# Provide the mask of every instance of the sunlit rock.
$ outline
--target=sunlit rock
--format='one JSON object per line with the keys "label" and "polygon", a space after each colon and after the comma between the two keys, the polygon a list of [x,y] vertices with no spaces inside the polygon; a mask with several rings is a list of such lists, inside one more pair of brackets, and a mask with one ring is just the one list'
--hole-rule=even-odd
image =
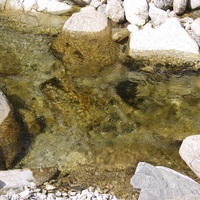
{"label": "sunlit rock", "polygon": [[141,162],[140,162],[137,167],[134,175],[131,180],[131,183],[135,189],[136,188],[141,189],[140,195],[139,198],[141,200],[148,200],[152,199],[155,200],[182,199],[186,197],[187,197],[188,200],[194,198],[200,198],[200,192],[199,194],[200,186],[200,185],[192,179],[173,170],[166,167],[158,166],[154,166],[147,163]]}
{"label": "sunlit rock", "polygon": [[192,170],[199,178],[200,176],[200,135],[191,135],[193,136],[189,136],[183,140],[182,144],[180,148],[179,153],[182,158]]}
{"label": "sunlit rock", "polygon": [[168,18],[165,23],[158,28],[154,29],[150,25],[146,26],[141,30],[134,32],[131,34],[130,45],[130,52],[134,51],[135,50],[172,50],[183,51],[193,53],[198,53],[199,48],[195,41],[193,40],[183,28],[180,23],[178,19],[174,18]]}
{"label": "sunlit rock", "polygon": [[150,3],[149,6],[149,15],[152,21],[155,25],[162,25],[160,24],[164,23],[168,16],[167,12],[166,12],[163,10],[158,8],[152,3]]}
{"label": "sunlit rock", "polygon": [[174,0],[173,3],[173,9],[175,13],[179,15],[183,14],[186,9],[188,0]]}
{"label": "sunlit rock", "polygon": [[43,1],[37,0],[37,4],[38,6],[37,11],[44,12],[56,15],[65,14],[63,13],[71,12],[73,9],[73,7],[65,3],[61,2],[54,1],[48,0],[41,0]]}
{"label": "sunlit rock", "polygon": [[142,29],[137,31],[133,31],[130,36],[129,50],[126,52],[133,58],[139,60],[143,60],[149,64],[153,64],[158,63],[161,65],[168,63],[168,65],[174,66],[180,66],[190,62],[193,63],[194,68],[200,68],[199,64],[194,60],[199,60],[199,48],[197,44],[194,39],[193,40],[186,31],[181,25],[178,19],[174,18],[167,18],[164,24],[157,28],[152,28],[150,24],[148,24]]}
{"label": "sunlit rock", "polygon": [[192,22],[191,29],[196,35],[200,36],[200,18],[198,18]]}
{"label": "sunlit rock", "polygon": [[200,1],[198,0],[188,0],[188,2],[189,8],[194,9],[200,8]]}
{"label": "sunlit rock", "polygon": [[68,19],[64,25],[62,33],[58,37],[55,41],[52,46],[53,50],[57,52],[61,56],[63,61],[67,67],[73,74],[91,75],[97,74],[100,70],[106,66],[113,64],[117,58],[118,54],[118,49],[112,38],[111,30],[106,15],[100,12],[96,11],[92,8],[85,8],[79,12],[74,14]]}
{"label": "sunlit rock", "polygon": [[125,20],[125,15],[122,1],[118,0],[111,0],[109,1],[108,2],[106,8],[106,15],[112,20],[117,23],[122,22]]}
{"label": "sunlit rock", "polygon": [[140,26],[145,24],[148,20],[148,5],[146,0],[124,0],[124,6],[126,18],[130,23],[136,25]]}
{"label": "sunlit rock", "polygon": [[3,168],[5,167],[9,168],[12,164],[16,157],[20,152],[22,148],[22,139],[23,139],[18,126],[13,116],[12,110],[11,109],[6,98],[2,92],[0,90],[0,167]]}
{"label": "sunlit rock", "polygon": [[35,186],[34,182],[34,178],[31,170],[27,169],[15,169],[17,170],[12,170],[0,171],[0,194],[6,194],[11,190],[14,194],[14,192],[16,193],[18,192],[23,191],[25,186],[28,187],[32,188]]}

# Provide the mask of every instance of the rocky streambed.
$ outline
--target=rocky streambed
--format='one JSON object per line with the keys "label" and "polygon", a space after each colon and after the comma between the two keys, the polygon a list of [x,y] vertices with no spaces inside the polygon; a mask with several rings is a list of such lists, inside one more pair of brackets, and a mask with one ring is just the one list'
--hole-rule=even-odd
{"label": "rocky streambed", "polygon": [[[85,188],[95,185],[105,189],[108,185],[118,198],[132,199],[134,194],[130,181],[138,162],[143,161],[156,165],[161,165],[169,167],[191,176],[195,177],[179,156],[178,151],[182,140],[189,135],[199,133],[200,82],[198,66],[198,57],[185,54],[189,62],[182,62],[183,55],[171,53],[175,58],[173,64],[169,64],[167,59],[172,59],[167,56],[165,61],[152,57],[150,61],[139,54],[132,58],[127,55],[127,39],[123,40],[118,43],[111,40],[111,33],[109,27],[99,34],[93,34],[90,38],[86,33],[77,34],[69,32],[62,33],[57,25],[49,31],[47,27],[40,24],[32,28],[14,23],[15,19],[9,19],[2,15],[2,24],[0,34],[0,88],[6,96],[12,108],[15,119],[19,125],[22,138],[18,144],[22,149],[12,161],[6,162],[7,158],[1,157],[2,169],[14,167],[39,169],[55,167],[61,171],[60,178],[72,176],[77,187],[81,185]],[[111,28],[125,26],[112,23]],[[64,22],[69,16],[60,16]],[[29,15],[29,19],[35,20],[35,16]],[[104,26],[105,18],[103,16],[101,26]],[[195,67],[191,61],[195,61],[197,65]],[[96,45],[99,40],[102,45]],[[80,43],[85,44],[83,49]],[[96,13],[92,11],[95,19]],[[105,40],[107,45],[102,44]]]}

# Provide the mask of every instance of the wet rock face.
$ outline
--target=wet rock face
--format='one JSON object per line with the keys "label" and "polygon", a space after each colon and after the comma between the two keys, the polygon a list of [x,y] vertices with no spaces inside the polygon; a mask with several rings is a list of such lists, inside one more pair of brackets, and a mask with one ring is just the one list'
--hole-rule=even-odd
{"label": "wet rock face", "polygon": [[[111,33],[106,16],[102,13],[101,13],[92,9],[87,9],[75,14],[66,22],[64,26],[63,31],[53,44],[51,48],[61,56],[62,60],[67,68],[73,75],[84,76],[92,76],[96,74],[100,71],[105,67],[113,64],[117,58],[118,54],[118,49],[116,45],[112,40]],[[92,23],[95,26],[91,26]]]}
{"label": "wet rock face", "polygon": [[18,125],[15,120],[13,114],[9,105],[6,98],[2,92],[0,90],[0,156],[0,167],[3,168],[7,168],[11,167],[11,166],[15,160],[16,157],[20,152],[22,148],[22,136],[19,129]]}

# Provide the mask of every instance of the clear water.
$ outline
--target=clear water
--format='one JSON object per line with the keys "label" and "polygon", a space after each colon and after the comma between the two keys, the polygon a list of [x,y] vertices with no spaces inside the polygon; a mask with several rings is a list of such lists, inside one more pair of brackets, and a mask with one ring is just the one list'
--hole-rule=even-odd
{"label": "clear water", "polygon": [[[177,170],[190,175],[190,171],[180,158],[178,151],[182,140],[187,136],[199,133],[200,126],[199,122],[200,116],[200,78],[198,73],[172,74],[166,76],[162,74],[152,74],[130,70],[121,60],[113,66],[104,70],[98,77],[77,78],[70,75],[60,61],[56,59],[49,48],[56,37],[53,36],[25,33],[4,28],[0,32],[0,87],[5,93],[15,109],[17,118],[23,125],[22,130],[27,133],[23,154],[18,167],[46,167],[57,166],[64,171],[77,171],[76,175],[80,176],[79,172],[91,169],[105,173],[125,171],[124,177],[129,177],[133,174],[133,170],[139,161],[149,162],[156,165],[163,165]],[[90,180],[86,174],[81,180]],[[120,179],[121,175],[116,175],[116,179]],[[116,180],[111,176],[112,181]]]}

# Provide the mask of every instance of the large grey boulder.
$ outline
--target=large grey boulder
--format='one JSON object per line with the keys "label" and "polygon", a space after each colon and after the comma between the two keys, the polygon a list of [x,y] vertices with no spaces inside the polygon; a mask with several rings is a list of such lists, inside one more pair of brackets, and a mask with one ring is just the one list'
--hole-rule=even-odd
{"label": "large grey boulder", "polygon": [[135,188],[141,189],[139,200],[158,200],[181,199],[190,200],[195,198],[196,199],[200,199],[200,185],[192,179],[173,170],[166,167],[158,166],[154,166],[147,163],[141,162],[140,162],[137,167],[134,175],[131,179],[131,184]]}
{"label": "large grey boulder", "polygon": [[187,164],[198,177],[200,177],[200,135],[191,135],[193,136],[189,136],[183,140],[182,144],[180,148],[179,153],[181,157]]}
{"label": "large grey boulder", "polygon": [[153,29],[150,25],[146,26],[141,30],[135,31],[131,34],[130,41],[130,47],[129,54],[134,54],[132,53],[136,50],[174,50],[193,53],[199,53],[199,48],[195,41],[191,38],[181,25],[178,19],[174,18],[167,18],[164,24],[162,24],[159,28]]}
{"label": "large grey boulder", "polygon": [[31,170],[27,169],[18,169],[14,170],[0,171],[0,194],[5,194],[9,191],[12,190],[12,192],[19,192],[23,191],[25,186],[29,187],[33,187],[35,186],[34,179],[33,175]]}
{"label": "large grey boulder", "polygon": [[58,37],[55,41],[52,46],[53,50],[57,52],[61,57],[67,68],[73,75],[82,76],[89,76],[97,74],[105,67],[113,64],[116,60],[118,56],[118,49],[116,45],[112,39],[111,28],[109,25],[108,20],[106,15],[102,13],[95,10],[91,7],[82,9],[80,12],[74,14],[68,19],[64,25],[62,33]]}
{"label": "large grey boulder", "polygon": [[146,0],[124,0],[124,6],[126,18],[130,23],[136,25],[141,26],[145,24],[148,20],[148,5]]}

